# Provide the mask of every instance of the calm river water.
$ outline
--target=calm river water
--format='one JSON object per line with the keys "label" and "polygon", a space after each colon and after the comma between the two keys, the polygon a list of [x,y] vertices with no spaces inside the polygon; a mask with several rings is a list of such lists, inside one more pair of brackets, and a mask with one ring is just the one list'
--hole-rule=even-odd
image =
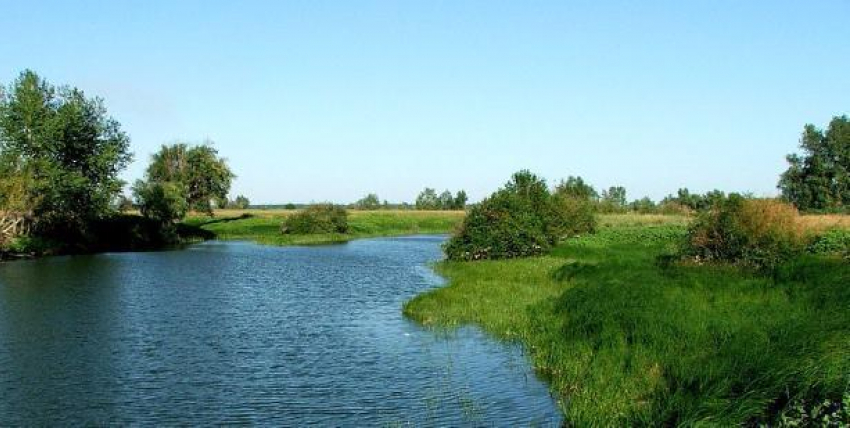
{"label": "calm river water", "polygon": [[547,426],[560,424],[560,415],[544,384],[536,379],[519,348],[496,342],[471,327],[447,335],[421,328],[401,316],[401,303],[418,293],[442,284],[426,265],[440,258],[441,238],[435,236],[361,240],[337,246],[283,248],[242,243],[208,242],[179,251],[63,257],[0,264],[0,425],[207,424],[241,424],[351,426],[413,425],[418,426]]}

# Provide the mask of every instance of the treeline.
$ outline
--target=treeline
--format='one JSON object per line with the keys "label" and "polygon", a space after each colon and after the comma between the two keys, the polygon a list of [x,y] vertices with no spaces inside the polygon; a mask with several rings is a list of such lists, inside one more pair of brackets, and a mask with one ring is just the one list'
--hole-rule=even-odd
{"label": "treeline", "polygon": [[434,188],[425,188],[417,197],[413,204],[405,202],[399,203],[391,203],[386,200],[381,200],[376,193],[370,193],[348,206],[353,209],[368,210],[392,209],[403,210],[413,209],[422,210],[462,210],[466,208],[468,201],[468,196],[464,190],[460,190],[454,195],[448,189],[438,195]]}
{"label": "treeline", "polygon": [[[153,156],[144,180],[137,181],[132,187],[133,199],[123,193],[125,183],[118,177],[132,159],[129,136],[122,130],[119,122],[109,115],[101,98],[87,96],[78,88],[52,85],[32,71],[26,70],[8,87],[0,88],[0,224],[10,223],[16,227],[0,229],[0,253],[63,253],[150,248],[172,244],[192,234],[174,223],[191,210],[211,213],[213,206],[247,206],[249,202],[243,195],[231,201],[226,198],[234,175],[209,142],[195,146],[181,143],[165,146]],[[123,214],[134,208],[139,209],[143,216]]]}

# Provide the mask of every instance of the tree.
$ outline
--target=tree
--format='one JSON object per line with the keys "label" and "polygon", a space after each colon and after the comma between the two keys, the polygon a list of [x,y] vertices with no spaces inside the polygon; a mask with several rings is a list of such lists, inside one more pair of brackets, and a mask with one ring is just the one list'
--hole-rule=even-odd
{"label": "tree", "polygon": [[654,201],[648,197],[643,197],[642,199],[636,200],[631,203],[631,209],[636,212],[641,213],[648,213],[655,212],[657,207]]}
{"label": "tree", "polygon": [[457,210],[461,210],[465,209],[468,199],[466,192],[463,190],[459,190],[456,195],[453,202],[453,209]]}
{"label": "tree", "polygon": [[426,188],[416,197],[416,209],[421,210],[435,210],[439,208],[439,198],[433,188]]}
{"label": "tree", "polygon": [[132,189],[136,202],[140,209],[141,214],[145,217],[159,222],[163,224],[170,224],[184,217],[188,209],[187,194],[187,190],[183,184],[178,182],[162,182],[137,180]]}
{"label": "tree", "polygon": [[370,193],[354,203],[357,209],[366,210],[376,210],[380,208],[381,204],[380,199],[376,193]]}
{"label": "tree", "polygon": [[626,189],[621,186],[612,186],[607,190],[603,191],[601,198],[604,202],[608,203],[617,208],[621,208],[626,206]]}
{"label": "tree", "polygon": [[238,209],[245,209],[249,208],[250,204],[250,200],[246,197],[243,195],[238,195],[233,202],[233,206]]}
{"label": "tree", "polygon": [[226,200],[232,181],[235,176],[230,170],[224,158],[219,157],[216,149],[208,142],[198,146],[190,146],[184,143],[162,146],[159,152],[153,155],[146,174],[148,182],[170,183],[181,183],[186,189],[187,202],[190,209],[211,214],[213,201]]}
{"label": "tree", "polygon": [[599,195],[591,185],[585,183],[581,177],[577,176],[575,177],[569,176],[566,181],[563,180],[556,186],[555,193],[565,196],[570,196],[587,199],[597,199]]}
{"label": "tree", "polygon": [[438,198],[438,209],[449,210],[453,208],[454,204],[454,198],[452,194],[449,190],[446,190],[440,194]]}
{"label": "tree", "polygon": [[129,148],[129,138],[120,128],[120,124],[108,115],[101,98],[88,98],[80,89],[69,87],[55,87],[27,69],[18,78],[0,98],[0,182],[16,190],[13,201],[7,197],[3,202],[32,212],[39,233],[73,241],[85,235],[92,223],[114,212],[113,202],[124,184],[117,176],[132,158]]}
{"label": "tree", "polygon": [[802,156],[797,154],[791,154],[786,157],[789,167],[781,176],[778,186],[781,190],[783,198],[803,210],[840,209],[850,204],[850,119],[846,116],[835,116],[825,132],[810,124],[805,126],[800,142],[800,146],[803,152]]}

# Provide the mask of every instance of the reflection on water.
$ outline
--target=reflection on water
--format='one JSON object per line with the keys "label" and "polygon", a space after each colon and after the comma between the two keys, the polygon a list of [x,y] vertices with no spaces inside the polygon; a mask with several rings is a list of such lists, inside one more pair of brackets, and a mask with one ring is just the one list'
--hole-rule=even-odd
{"label": "reflection on water", "polygon": [[426,264],[439,258],[441,237],[411,237],[356,241],[342,246],[277,248],[243,243],[210,242],[181,251],[50,258],[0,264],[0,425],[234,423],[353,425],[557,425],[561,418],[545,386],[536,379],[518,347],[497,343],[472,328],[442,335],[419,327],[401,317],[401,303],[422,291],[441,284]]}

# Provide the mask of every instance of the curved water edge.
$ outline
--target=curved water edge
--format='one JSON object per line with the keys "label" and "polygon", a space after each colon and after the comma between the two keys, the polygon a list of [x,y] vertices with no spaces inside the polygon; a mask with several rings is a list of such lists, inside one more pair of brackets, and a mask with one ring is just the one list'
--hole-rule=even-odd
{"label": "curved water edge", "polygon": [[3,425],[235,423],[350,425],[560,425],[561,415],[545,384],[537,379],[519,345],[498,342],[472,327],[441,334],[402,317],[401,304],[415,295],[444,283],[427,265],[439,259],[442,237],[415,236],[358,240],[335,246],[307,247],[276,247],[237,242],[211,241],[176,251],[57,257],[0,264],[0,397],[0,421]]}

